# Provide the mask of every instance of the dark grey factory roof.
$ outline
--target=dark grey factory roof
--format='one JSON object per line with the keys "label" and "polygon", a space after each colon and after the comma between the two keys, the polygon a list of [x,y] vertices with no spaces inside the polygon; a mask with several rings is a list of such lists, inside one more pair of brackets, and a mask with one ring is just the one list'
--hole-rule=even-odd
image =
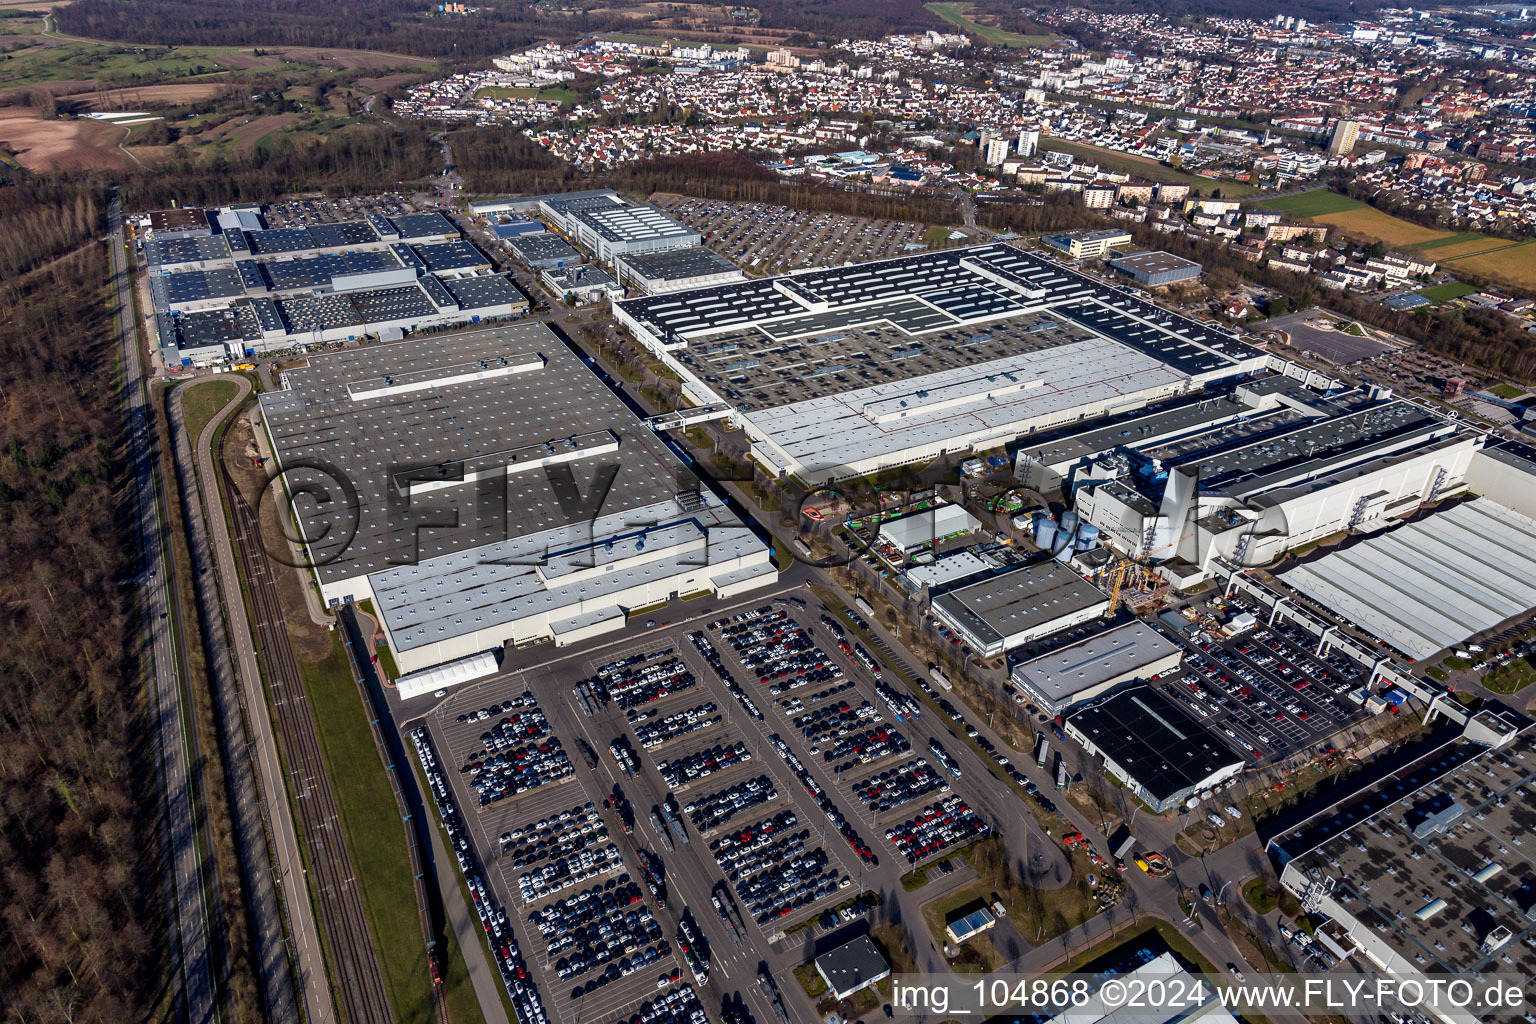
{"label": "dark grey factory roof", "polygon": [[305,296],[274,300],[288,333],[300,334],[316,329],[334,329],[348,327],[365,328],[369,325],[431,317],[437,315],[437,309],[427,298],[420,287],[413,285],[315,296]]}
{"label": "dark grey factory roof", "polygon": [[152,240],[145,243],[145,258],[148,265],[155,266],[226,259],[230,256],[230,249],[223,234],[210,236],[169,238]]}
{"label": "dark grey factory roof", "polygon": [[1120,767],[1160,803],[1201,784],[1222,769],[1241,763],[1241,759],[1207,730],[1190,713],[1152,687],[1143,685],[1119,692],[1069,715],[1069,724],[1086,736],[1107,759]]}
{"label": "dark grey factory roof", "polygon": [[333,278],[343,275],[365,273],[399,268],[402,264],[389,249],[377,249],[336,253],[324,253],[280,259],[259,261],[256,265],[267,288],[278,291],[309,288],[329,285]]}
{"label": "dark grey factory roof", "polygon": [[491,261],[471,243],[463,239],[445,242],[414,245],[410,247],[428,271],[435,272],[467,269],[489,265]]}
{"label": "dark grey factory roof", "polygon": [[[316,555],[328,562],[318,569],[323,580],[339,580],[497,541],[588,521],[597,513],[590,501],[598,497],[603,514],[643,508],[674,497],[683,471],[632,414],[543,324],[532,322],[467,333],[372,346],[312,357],[309,365],[283,375],[288,388],[262,397],[263,413],[282,466],[313,460],[335,466],[356,488],[360,504],[346,511]],[[534,444],[542,444],[607,428],[620,438],[621,453],[566,462],[571,472],[524,471],[507,476],[507,517],[496,507],[473,508],[474,487],[454,488],[413,498],[408,512],[390,484],[390,476],[403,466],[429,466],[481,458]],[[446,383],[354,400],[350,385],[411,377]],[[476,367],[503,367],[502,360],[519,371],[474,380]],[[434,526],[457,503],[461,528],[450,530]],[[318,480],[335,491],[335,480]]]}
{"label": "dark grey factory roof", "polygon": [[1072,614],[1106,603],[1107,597],[1065,564],[1050,559],[967,578],[950,585],[931,599],[934,605],[941,608],[949,619],[990,645]]}
{"label": "dark grey factory roof", "polygon": [[315,248],[315,243],[307,227],[292,227],[249,232],[244,233],[249,243],[251,253],[258,255],[305,251]]}
{"label": "dark grey factory roof", "polygon": [[376,243],[380,240],[376,231],[365,221],[347,222],[309,225],[307,229],[311,237],[313,246],[317,248],[329,248]]}
{"label": "dark grey factory roof", "polygon": [[441,214],[436,212],[428,212],[407,215],[388,219],[399,233],[401,241],[410,241],[414,239],[459,235],[459,231],[454,224]]}
{"label": "dark grey factory roof", "polygon": [[563,239],[551,234],[522,236],[509,241],[508,246],[519,258],[526,262],[539,262],[548,260],[565,261],[578,261],[582,254]]}
{"label": "dark grey factory roof", "polygon": [[261,338],[260,324],[249,303],[240,302],[224,309],[182,313],[168,318],[174,329],[176,346],[183,349],[199,348],[236,340],[255,341]]}
{"label": "dark grey factory roof", "polygon": [[461,308],[471,310],[511,303],[515,305],[527,301],[527,297],[507,275],[487,275],[474,277],[442,279],[442,283],[458,302]]}
{"label": "dark grey factory roof", "polygon": [[890,966],[868,935],[862,935],[817,957],[815,961],[817,969],[837,993],[848,993],[890,973]]}
{"label": "dark grey factory roof", "polygon": [[620,257],[619,261],[647,279],[655,281],[673,281],[738,271],[737,267],[714,251],[702,246],[690,246],[680,248],[628,254]]}
{"label": "dark grey factory roof", "polygon": [[209,270],[200,270],[150,275],[153,304],[156,309],[164,309],[174,305],[210,299],[239,297],[245,293],[240,273],[232,268],[218,268]]}
{"label": "dark grey factory roof", "polygon": [[1247,490],[1262,478],[1303,466],[1320,470],[1335,462],[1358,459],[1375,450],[1396,447],[1403,436],[1449,430],[1449,422],[1413,403],[1393,401],[1356,413],[1303,424],[1285,433],[1211,454],[1207,449],[1177,463],[1196,466],[1203,488],[1232,488],[1241,485]]}
{"label": "dark grey factory roof", "polygon": [[1146,274],[1151,274],[1192,269],[1198,271],[1202,265],[1167,252],[1161,251],[1145,251],[1108,260],[1109,265],[1118,269]]}

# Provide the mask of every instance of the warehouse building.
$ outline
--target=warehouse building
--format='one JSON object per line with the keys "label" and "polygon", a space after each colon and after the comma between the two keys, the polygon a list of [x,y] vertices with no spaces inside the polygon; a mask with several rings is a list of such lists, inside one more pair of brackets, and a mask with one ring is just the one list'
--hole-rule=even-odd
{"label": "warehouse building", "polygon": [[655,295],[745,281],[747,276],[722,256],[701,245],[653,252],[632,253],[619,257],[615,263],[617,278],[647,295]]}
{"label": "warehouse building", "polygon": [[583,260],[582,254],[563,239],[550,234],[521,235],[508,241],[507,246],[514,256],[535,272],[578,264]]}
{"label": "warehouse building", "polygon": [[[1536,891],[1524,847],[1531,837],[1530,793],[1536,790],[1536,748],[1529,720],[1486,710],[1477,714],[1473,731],[1424,754],[1412,766],[1324,808],[1292,830],[1271,840],[1268,848],[1280,868],[1280,882],[1297,897],[1306,913],[1329,922],[1314,938],[1336,957],[1362,956],[1387,975],[1418,980],[1468,975],[1528,978],[1536,973]],[[1488,1015],[1428,1006],[1423,1008],[1447,1024],[1459,1024]]]}
{"label": "warehouse building", "polygon": [[1281,573],[1280,581],[1389,644],[1411,660],[1424,659],[1536,607],[1536,520],[1481,497],[1383,532]]}
{"label": "warehouse building", "polygon": [[941,540],[974,533],[981,529],[982,523],[961,506],[950,503],[938,503],[931,508],[889,520],[881,524],[878,535],[884,542],[903,554],[934,545]]}
{"label": "warehouse building", "polygon": [[817,972],[837,999],[846,999],[865,988],[872,986],[890,975],[890,966],[868,935],[863,935],[816,958],[814,962]]}
{"label": "warehouse building", "polygon": [[177,208],[168,210],[152,211],[147,216],[147,237],[161,240],[175,238],[205,237],[214,234],[209,212],[200,208]]}
{"label": "warehouse building", "polygon": [[1147,684],[1115,692],[1066,716],[1065,732],[1092,754],[1103,758],[1105,769],[1158,814],[1174,810],[1196,795],[1212,789],[1240,773],[1244,762],[1179,704]]}
{"label": "warehouse building", "polygon": [[166,365],[208,365],[263,352],[507,318],[527,313],[528,299],[507,276],[492,274],[489,258],[459,236],[452,222],[436,213],[389,218],[369,213],[363,220],[263,230],[254,210],[221,210],[213,218],[221,233],[209,235],[175,235],[144,243],[157,341]]}
{"label": "warehouse building", "polygon": [[1147,251],[1107,260],[1108,267],[1146,287],[1159,287],[1197,279],[1202,271],[1201,265],[1170,253],[1157,251]]}
{"label": "warehouse building", "polygon": [[995,448],[1020,436],[1201,391],[1214,383],[1260,371],[1269,358],[1215,325],[1201,324],[1092,280],[1040,255],[1002,242],[616,302],[615,317],[682,379],[684,395],[696,405],[727,405],[752,442],[751,456],[774,476],[790,474],[815,486],[949,455]]}
{"label": "warehouse building", "polygon": [[960,579],[933,593],[931,600],[932,615],[950,628],[981,657],[992,657],[1049,634],[1076,626],[1107,613],[1109,598],[1066,565],[1053,558],[1042,562],[1008,567]]}
{"label": "warehouse building", "polygon": [[1149,624],[1137,620],[1096,634],[1018,664],[1010,675],[1012,685],[1043,712],[1053,717],[1063,714],[1068,708],[1103,695],[1134,681],[1145,680],[1176,670],[1181,662],[1183,648],[1168,640]]}
{"label": "warehouse building", "polygon": [[[1172,952],[1162,952],[1153,956],[1143,947],[1132,956],[1149,956],[1139,965],[1118,966],[1112,971],[1096,972],[1102,980],[1109,973],[1126,986],[1115,993],[1099,988],[1092,989],[1084,998],[1072,1000],[1073,1005],[1041,1024],[1237,1024],[1240,1020],[1215,992],[1209,979],[1200,973],[1185,967]],[[1126,991],[1179,992],[1181,997],[1168,1000],[1145,1000],[1145,1004],[1127,1008],[1125,999],[1120,993]]]}
{"label": "warehouse building", "polygon": [[539,277],[551,293],[563,300],[579,304],[585,304],[619,298],[624,295],[624,288],[597,265],[577,265],[544,270]]}
{"label": "warehouse building", "polygon": [[702,234],[680,223],[655,207],[630,205],[626,203],[590,203],[574,209],[563,203],[561,215],[551,218],[565,234],[587,248],[599,261],[610,264],[619,256],[702,245]]}
{"label": "warehouse building", "polygon": [[514,214],[526,216],[542,212],[542,205],[547,201],[595,199],[605,199],[615,202],[623,202],[622,197],[612,189],[600,189],[577,192],[516,197],[498,197],[471,201],[467,206],[474,216],[487,217],[498,214]]}
{"label": "warehouse building", "polygon": [[[262,422],[290,493],[301,494],[293,509],[324,601],[372,600],[398,667],[408,674],[516,643],[548,640],[567,645],[623,627],[629,610],[704,592],[727,598],[778,579],[766,545],[696,481],[662,442],[541,322],[323,354],[283,375],[284,389],[261,396]],[[301,493],[310,484],[334,497],[321,505]]]}

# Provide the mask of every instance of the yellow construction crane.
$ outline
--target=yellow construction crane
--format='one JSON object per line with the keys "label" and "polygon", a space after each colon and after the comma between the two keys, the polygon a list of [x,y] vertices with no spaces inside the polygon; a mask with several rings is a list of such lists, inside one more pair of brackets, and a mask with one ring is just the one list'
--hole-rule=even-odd
{"label": "yellow construction crane", "polygon": [[1133,563],[1130,559],[1126,558],[1120,561],[1113,571],[1114,575],[1109,596],[1108,616],[1113,616],[1119,609],[1122,590],[1127,573]]}

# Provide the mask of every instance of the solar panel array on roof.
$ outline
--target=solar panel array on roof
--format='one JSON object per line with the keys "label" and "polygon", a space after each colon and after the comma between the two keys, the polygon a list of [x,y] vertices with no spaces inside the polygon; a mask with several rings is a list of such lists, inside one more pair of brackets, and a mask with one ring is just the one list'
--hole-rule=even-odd
{"label": "solar panel array on roof", "polygon": [[145,259],[150,267],[171,266],[179,264],[215,261],[229,258],[231,252],[224,235],[195,237],[177,237],[151,240],[144,243]]}
{"label": "solar panel array on roof", "polygon": [[468,269],[490,265],[490,260],[472,244],[463,240],[456,240],[445,242],[411,246],[411,249],[429,272],[436,272]]}
{"label": "solar panel array on roof", "polygon": [[256,265],[264,281],[264,287],[273,291],[286,291],[328,286],[335,277],[352,274],[359,274],[400,268],[402,264],[389,249],[379,249],[333,253],[325,253],[289,258],[259,261]]}
{"label": "solar panel array on roof", "polygon": [[293,227],[246,233],[251,253],[259,255],[304,251],[315,248],[315,243],[306,227]]}
{"label": "solar panel array on roof", "polygon": [[452,222],[438,212],[427,212],[389,218],[390,222],[398,232],[401,240],[408,242],[419,239],[457,236],[459,232]]}
{"label": "solar panel array on roof", "polygon": [[369,324],[426,319],[435,316],[437,310],[418,286],[411,286],[274,300],[288,333],[299,334],[309,331],[353,327],[364,327]]}
{"label": "solar panel array on roof", "polygon": [[150,279],[153,305],[157,310],[204,300],[238,297],[245,293],[240,273],[230,267],[152,275]]}
{"label": "solar panel array on roof", "polygon": [[313,224],[307,227],[313,246],[317,248],[338,248],[379,242],[379,236],[367,221]]}
{"label": "solar panel array on roof", "polygon": [[527,297],[507,275],[488,275],[466,278],[445,279],[442,283],[458,302],[460,308],[468,310],[481,309],[509,304],[516,305],[526,303]]}

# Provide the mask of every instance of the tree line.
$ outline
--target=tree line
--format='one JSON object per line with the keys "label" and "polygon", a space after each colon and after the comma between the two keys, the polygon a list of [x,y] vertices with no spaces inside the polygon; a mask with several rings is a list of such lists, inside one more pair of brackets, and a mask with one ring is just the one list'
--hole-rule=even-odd
{"label": "tree line", "polygon": [[1406,311],[1392,310],[1370,295],[1348,291],[1336,291],[1322,287],[1313,276],[1250,262],[1223,242],[1162,233],[1147,225],[1131,225],[1129,229],[1137,243],[1150,248],[1163,249],[1203,264],[1209,277],[1219,275],[1253,281],[1286,295],[1292,308],[1326,307],[1346,317],[1400,335],[1452,360],[1515,380],[1536,381],[1536,347],[1530,344],[1528,335],[1508,317],[1495,311],[1478,308],[1444,308],[1432,311],[1422,309]]}
{"label": "tree line", "polygon": [[[8,934],[0,949],[0,999],[9,1020],[121,1023],[145,1019],[159,995],[167,943],[159,884],[157,800],[148,715],[123,581],[130,573],[115,351],[104,290],[106,254],[101,244],[88,244],[33,271],[0,273],[0,566],[0,757],[0,917]],[[56,195],[37,202],[63,218],[48,249],[83,241],[103,226],[76,209],[79,198]],[[13,231],[14,198],[4,189],[3,231]]]}
{"label": "tree line", "polygon": [[[552,10],[531,2],[484,6],[470,16],[430,17],[432,5],[416,0],[358,0],[345,6],[300,0],[77,0],[54,11],[61,32],[146,45],[290,46],[374,49],[452,61],[491,56],[523,48],[542,38],[570,41],[594,34],[634,29],[635,21],[625,15],[623,2],[592,9]],[[939,27],[943,22],[923,8],[921,0],[756,0],[745,5],[759,9],[763,28],[791,29],[806,39],[878,38],[893,32]]]}

